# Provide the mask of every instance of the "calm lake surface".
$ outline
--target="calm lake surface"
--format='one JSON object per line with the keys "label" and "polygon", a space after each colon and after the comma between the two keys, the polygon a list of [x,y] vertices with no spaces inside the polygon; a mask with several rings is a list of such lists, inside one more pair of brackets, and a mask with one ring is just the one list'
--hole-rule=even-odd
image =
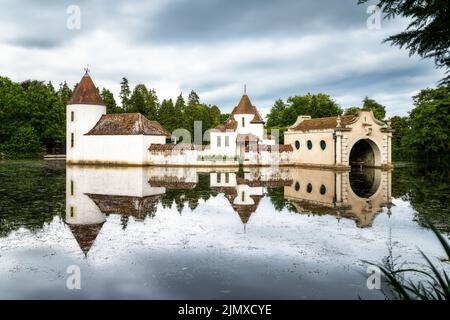
{"label": "calm lake surface", "polygon": [[[434,222],[447,238],[450,231],[450,191],[447,172],[421,169],[407,164],[398,164],[393,171],[368,170],[345,172],[296,168],[209,169],[181,168],[118,168],[66,166],[64,162],[24,161],[0,161],[0,298],[51,299],[91,298],[196,299],[333,299],[385,299],[382,290],[368,290],[365,260],[379,262],[390,257],[412,264],[423,263],[417,247],[436,259],[443,256],[443,252],[431,231],[424,226],[425,216]],[[79,266],[81,273],[81,290],[67,290],[68,266]]]}

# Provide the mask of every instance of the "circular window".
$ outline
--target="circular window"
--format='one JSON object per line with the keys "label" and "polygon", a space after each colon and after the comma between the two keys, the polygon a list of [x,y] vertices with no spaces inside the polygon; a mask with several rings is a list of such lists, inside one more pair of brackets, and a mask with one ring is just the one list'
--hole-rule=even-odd
{"label": "circular window", "polygon": [[326,149],[326,142],[323,140],[321,140],[320,143],[321,149],[324,150]]}
{"label": "circular window", "polygon": [[312,146],[312,141],[310,140],[307,141],[307,146],[309,150],[311,150],[313,145]]}
{"label": "circular window", "polygon": [[300,190],[300,186],[299,182],[296,182],[295,186],[295,190],[298,191]]}
{"label": "circular window", "polygon": [[326,193],[326,189],[325,185],[321,185],[320,190],[320,194],[324,195]]}
{"label": "circular window", "polygon": [[295,141],[295,148],[298,150],[300,147],[300,142],[299,141]]}
{"label": "circular window", "polygon": [[310,182],[307,186],[307,192],[310,193],[311,193],[313,188]]}

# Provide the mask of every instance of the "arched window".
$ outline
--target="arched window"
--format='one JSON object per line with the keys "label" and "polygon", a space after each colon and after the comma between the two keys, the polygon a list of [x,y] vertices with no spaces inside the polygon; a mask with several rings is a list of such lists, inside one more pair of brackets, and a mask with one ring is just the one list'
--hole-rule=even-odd
{"label": "arched window", "polygon": [[326,189],[325,185],[321,185],[320,190],[320,194],[324,195],[326,193]]}
{"label": "arched window", "polygon": [[310,193],[312,192],[313,188],[310,182],[307,186],[307,192]]}
{"label": "arched window", "polygon": [[300,189],[300,184],[301,183],[297,182],[295,184],[295,191],[299,191]]}
{"label": "arched window", "polygon": [[320,146],[322,150],[325,150],[326,148],[326,142],[323,140],[320,141]]}
{"label": "arched window", "polygon": [[297,139],[297,141],[295,141],[295,148],[298,150],[300,147],[300,143]]}
{"label": "arched window", "polygon": [[313,146],[312,141],[310,140],[307,141],[307,146],[309,150],[311,150]]}

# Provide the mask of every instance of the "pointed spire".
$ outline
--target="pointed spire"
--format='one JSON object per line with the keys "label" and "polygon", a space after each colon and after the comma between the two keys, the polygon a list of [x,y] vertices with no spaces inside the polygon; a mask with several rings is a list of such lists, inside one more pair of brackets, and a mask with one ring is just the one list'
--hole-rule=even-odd
{"label": "pointed spire", "polygon": [[89,68],[85,68],[85,73],[81,80],[76,87],[71,98],[68,103],[68,105],[74,104],[95,105],[105,105],[99,91],[93,82],[89,74],[90,71]]}

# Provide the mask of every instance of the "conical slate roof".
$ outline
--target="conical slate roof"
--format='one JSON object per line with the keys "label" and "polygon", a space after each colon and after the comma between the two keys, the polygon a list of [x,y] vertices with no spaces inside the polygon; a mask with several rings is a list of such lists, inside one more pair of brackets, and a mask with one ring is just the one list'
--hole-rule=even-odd
{"label": "conical slate roof", "polygon": [[247,94],[244,94],[241,99],[238,105],[233,109],[232,114],[232,115],[237,114],[250,114],[254,115],[254,117],[251,122],[252,123],[264,123],[264,122],[258,111],[255,106],[253,106]]}
{"label": "conical slate roof", "polygon": [[105,105],[97,87],[96,87],[87,71],[76,87],[74,92],[71,98],[68,103],[68,105],[76,104],[97,105]]}

